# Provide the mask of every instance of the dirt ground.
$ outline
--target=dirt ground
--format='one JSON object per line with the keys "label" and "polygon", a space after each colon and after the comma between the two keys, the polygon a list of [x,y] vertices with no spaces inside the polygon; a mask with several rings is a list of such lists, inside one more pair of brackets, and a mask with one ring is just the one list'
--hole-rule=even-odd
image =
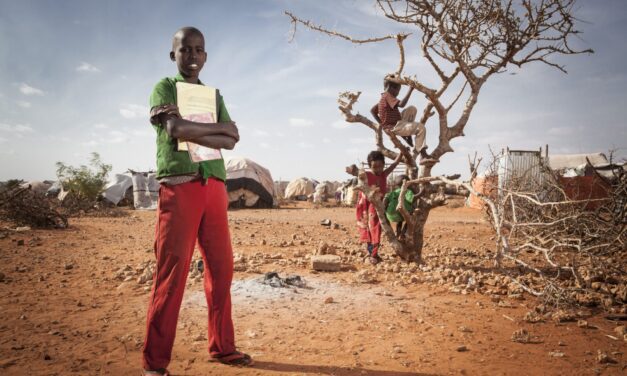
{"label": "dirt ground", "polygon": [[[581,312],[587,325],[576,321],[531,323],[522,319],[540,303],[534,298],[497,289],[500,278],[488,278],[482,289],[459,287],[460,274],[445,265],[463,265],[468,256],[481,265],[489,265],[489,252],[493,245],[490,230],[479,211],[466,208],[439,208],[431,213],[426,230],[425,267],[403,264],[382,250],[385,261],[377,267],[364,263],[354,226],[354,209],[337,207],[315,208],[305,202],[274,210],[230,210],[230,220],[237,269],[232,288],[237,347],[255,357],[256,366],[245,370],[208,362],[206,331],[206,306],[200,278],[195,271],[189,278],[180,315],[170,371],[177,375],[451,375],[624,375],[627,367],[626,342],[616,332],[617,323],[607,320],[602,312]],[[124,210],[124,216],[73,218],[67,230],[37,230],[6,228],[0,232],[0,372],[4,375],[139,375],[141,347],[144,334],[151,260],[156,212]],[[343,269],[338,272],[314,272],[308,258],[323,242],[343,258]],[[274,287],[259,283],[265,272],[276,271],[281,276],[300,275],[308,287]],[[527,343],[513,342],[512,337],[515,331],[525,334]],[[599,362],[599,352],[607,355],[612,362]],[[332,226],[321,226],[322,219],[331,219]]]}

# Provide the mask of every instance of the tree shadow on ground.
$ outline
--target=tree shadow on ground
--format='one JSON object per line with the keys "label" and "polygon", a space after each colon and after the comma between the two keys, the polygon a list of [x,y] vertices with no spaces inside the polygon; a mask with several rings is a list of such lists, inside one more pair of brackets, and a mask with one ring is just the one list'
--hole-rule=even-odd
{"label": "tree shadow on ground", "polygon": [[435,376],[438,374],[426,373],[409,372],[397,371],[393,371],[371,370],[359,367],[348,367],[325,365],[308,365],[284,363],[260,361],[256,361],[252,369],[260,369],[284,373],[300,373],[327,374],[339,376],[373,375],[382,376]]}

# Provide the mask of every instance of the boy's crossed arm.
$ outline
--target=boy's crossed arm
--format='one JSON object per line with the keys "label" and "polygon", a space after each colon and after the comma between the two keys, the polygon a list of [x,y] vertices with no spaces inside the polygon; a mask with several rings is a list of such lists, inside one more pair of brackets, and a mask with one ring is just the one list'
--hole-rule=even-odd
{"label": "boy's crossed arm", "polygon": [[178,108],[175,104],[163,105],[160,110],[159,119],[159,123],[163,126],[170,137],[192,142],[200,145],[217,149],[223,149],[232,150],[239,139],[239,133],[235,123],[231,121],[214,123],[209,126],[205,123],[200,123],[187,120],[181,117]]}

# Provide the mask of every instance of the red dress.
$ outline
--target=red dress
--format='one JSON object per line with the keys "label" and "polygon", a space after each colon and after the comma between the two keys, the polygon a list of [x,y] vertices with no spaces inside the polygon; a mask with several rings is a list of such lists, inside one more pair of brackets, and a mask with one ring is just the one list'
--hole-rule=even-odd
{"label": "red dress", "polygon": [[[361,191],[357,200],[356,212],[357,225],[360,236],[360,241],[368,244],[370,250],[370,244],[372,247],[371,256],[376,256],[378,252],[381,235],[381,225],[374,206]],[[382,197],[387,191],[387,174],[376,175],[370,171],[366,172],[368,186],[378,186]]]}

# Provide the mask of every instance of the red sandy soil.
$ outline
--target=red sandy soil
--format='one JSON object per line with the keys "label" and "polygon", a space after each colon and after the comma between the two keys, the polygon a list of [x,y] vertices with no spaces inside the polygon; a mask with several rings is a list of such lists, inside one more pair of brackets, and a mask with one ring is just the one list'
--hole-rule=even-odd
{"label": "red sandy soil", "polygon": [[[377,269],[361,260],[352,208],[314,208],[305,202],[274,210],[237,210],[229,212],[235,253],[248,257],[247,271],[235,272],[233,287],[233,308],[238,348],[254,356],[256,367],[243,369],[208,362],[206,331],[206,305],[200,279],[190,276],[180,316],[170,371],[177,375],[451,375],[612,375],[625,374],[627,343],[615,333],[616,323],[606,320],[599,311],[586,318],[589,327],[581,327],[575,322],[530,324],[522,318],[540,302],[526,294],[521,300],[497,299],[488,294],[450,288],[449,284],[425,280],[422,270],[408,269],[381,249],[386,259]],[[152,246],[156,212],[124,210],[124,216],[72,218],[67,230],[0,230],[0,313],[0,374],[5,375],[139,375],[149,286],[136,281],[143,268],[153,257]],[[469,208],[442,208],[433,211],[426,227],[425,260],[461,246],[488,260],[487,252],[492,246],[490,229],[479,212]],[[313,253],[323,240],[347,260],[341,272],[313,272],[304,256]],[[275,271],[284,277],[295,273],[303,277],[310,288],[274,288],[257,282],[266,271]],[[358,283],[356,275],[368,269],[375,272],[377,283]],[[526,328],[533,343],[512,342],[512,333]],[[616,361],[605,365],[597,360],[599,349]],[[340,227],[319,225],[321,220],[327,218]]]}

